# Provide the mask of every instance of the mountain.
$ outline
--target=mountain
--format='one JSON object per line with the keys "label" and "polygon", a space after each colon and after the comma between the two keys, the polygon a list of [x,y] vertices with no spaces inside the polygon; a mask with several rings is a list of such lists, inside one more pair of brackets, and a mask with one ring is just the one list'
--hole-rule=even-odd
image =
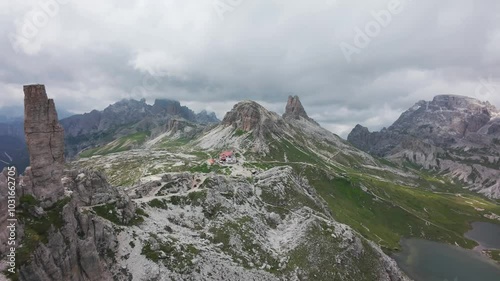
{"label": "mountain", "polygon": [[16,167],[19,171],[23,172],[28,165],[29,167],[29,156],[28,151],[26,146],[22,119],[16,119],[18,120],[10,121],[7,123],[0,123],[0,169],[12,165]]}
{"label": "mountain", "polygon": [[[169,119],[159,134],[148,138],[134,149],[113,149],[142,136],[124,137],[105,143],[93,152],[61,165],[64,139],[55,112],[54,101],[48,100],[40,85],[26,87],[26,130],[32,166],[18,178],[16,214],[19,226],[15,274],[7,274],[14,280],[261,280],[376,280],[404,281],[410,280],[391,256],[401,249],[400,242],[402,238],[417,238],[447,243],[470,249],[478,245],[464,236],[472,220],[499,223],[500,205],[473,194],[456,194],[458,185],[441,176],[414,169],[401,168],[385,159],[367,154],[323,128],[310,118],[297,97],[290,97],[282,117],[252,101],[239,102],[225,116],[222,122],[206,126],[191,122],[178,115]],[[7,243],[7,190],[8,172],[5,168],[0,178],[0,258],[5,258],[8,252]],[[230,164],[212,160],[230,149],[237,161]],[[170,111],[172,102],[160,107]],[[484,250],[494,258],[495,253]]]}
{"label": "mountain", "polygon": [[205,110],[197,114],[185,106],[181,106],[179,102],[166,99],[156,99],[153,105],[147,104],[144,99],[139,101],[130,99],[128,100],[123,100],[109,106],[102,111],[95,110],[91,112],[80,115],[75,115],[61,120],[61,124],[65,128],[66,134],[66,155],[71,158],[84,150],[96,148],[111,141],[132,136],[140,136],[138,141],[132,143],[123,149],[128,149],[143,144],[146,138],[158,135],[164,132],[169,120],[176,119],[181,119],[194,124],[206,125],[219,122],[214,113],[207,113]]}
{"label": "mountain", "polygon": [[246,101],[236,104],[230,112],[228,112],[220,124],[193,142],[203,149],[219,149],[235,147],[245,153],[251,158],[256,160],[293,161],[311,161],[315,163],[330,162],[341,166],[346,165],[363,164],[374,165],[375,161],[372,157],[352,147],[338,136],[323,128],[307,115],[298,97],[290,96],[283,117],[269,111],[254,101]]}
{"label": "mountain", "polygon": [[371,132],[361,125],[357,125],[348,136],[348,141],[358,148],[369,153],[386,158],[399,163],[410,163],[418,165],[428,170],[439,172],[464,183],[470,189],[492,198],[500,198],[500,111],[488,102],[483,102],[469,97],[449,95],[436,96],[432,101],[420,101],[404,113],[390,127],[377,132]]}
{"label": "mountain", "polygon": [[[64,158],[64,131],[57,119],[54,101],[47,98],[43,85],[25,86],[26,105],[25,130],[31,161],[26,173],[17,178],[18,190],[19,255],[16,259],[15,273],[3,272],[15,280],[186,280],[297,280],[318,278],[324,280],[345,276],[359,280],[409,280],[380,248],[349,227],[334,220],[320,196],[309,183],[298,175],[292,167],[274,167],[248,177],[194,172],[165,173],[151,181],[144,180],[128,190],[109,185],[104,174],[86,168],[63,170]],[[271,114],[253,102],[239,105],[251,112],[235,113],[236,119],[231,119],[231,113],[225,119],[230,126],[248,118],[247,113],[262,122],[262,133],[266,136],[268,125],[275,131],[266,117],[282,118],[274,114],[258,117],[255,112]],[[160,159],[167,162],[171,158],[193,159],[185,153],[153,151],[159,158],[147,157],[149,164]],[[4,169],[0,176],[0,197],[6,199],[8,171]],[[144,156],[144,152],[122,151],[113,156]],[[6,239],[1,239],[0,256],[4,258],[7,251]],[[255,130],[259,124],[250,119],[250,126],[245,128]],[[107,168],[121,163],[107,159]],[[6,238],[8,227],[2,227],[1,237]],[[7,214],[7,204],[1,204],[2,214]],[[129,174],[133,171],[120,168],[123,174]],[[88,160],[105,159],[106,154]],[[3,215],[2,225],[8,222]],[[337,265],[333,271],[332,262]]]}
{"label": "mountain", "polygon": [[[111,258],[107,259],[102,256],[115,250],[117,235],[110,225],[96,221],[95,215],[84,212],[81,207],[111,201],[118,205],[120,222],[127,224],[137,217],[135,204],[124,194],[113,187],[109,186],[100,174],[81,171],[64,171],[64,131],[58,120],[54,100],[48,99],[44,85],[24,85],[25,101],[25,132],[30,158],[30,165],[22,176],[5,168],[0,175],[1,220],[0,218],[1,232],[0,255],[3,267],[0,279],[7,280],[5,274],[12,280],[113,280],[111,270],[119,271],[116,264]],[[12,199],[11,185],[7,183],[15,183],[15,243],[7,243],[9,237],[13,237],[6,224],[12,227],[11,217],[8,210],[13,208],[4,203]],[[7,254],[11,256],[10,261],[15,260],[8,269],[4,267]]]}

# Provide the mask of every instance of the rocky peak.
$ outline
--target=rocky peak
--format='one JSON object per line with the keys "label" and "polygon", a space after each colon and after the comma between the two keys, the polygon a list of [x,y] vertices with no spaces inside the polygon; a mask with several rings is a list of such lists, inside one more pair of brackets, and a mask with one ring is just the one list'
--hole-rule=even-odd
{"label": "rocky peak", "polygon": [[[384,155],[386,151],[391,149],[395,144],[393,143],[391,138],[387,138],[387,141],[381,141],[381,135],[384,131],[371,133],[368,128],[365,127],[358,124],[350,133],[346,139],[356,147],[366,152],[380,156]],[[375,142],[379,145],[374,145]],[[384,128],[385,131],[388,130]]]}
{"label": "rocky peak", "polygon": [[221,121],[219,120],[214,112],[207,112],[206,110],[202,110],[201,112],[196,115],[196,119],[199,123],[204,124],[217,123]]}
{"label": "rocky peak", "polygon": [[390,131],[401,132],[416,136],[424,136],[434,140],[436,143],[442,143],[443,139],[456,138],[462,138],[471,133],[476,133],[489,122],[492,117],[498,115],[498,110],[488,102],[483,102],[473,98],[463,96],[451,95],[438,95],[431,101],[421,101],[402,114],[400,118],[389,128]]}
{"label": "rocky peak", "polygon": [[181,106],[180,102],[178,101],[167,99],[156,99],[154,104],[152,107],[152,112],[155,114],[165,116],[178,116],[190,121],[196,121],[196,115],[192,110],[185,106]]}
{"label": "rocky peak", "polygon": [[231,125],[236,128],[246,131],[251,131],[258,128],[262,124],[270,120],[277,120],[279,117],[274,113],[272,113],[259,104],[253,101],[244,101],[235,105],[231,111],[227,113],[222,122],[223,125]]}
{"label": "rocky peak", "polygon": [[363,133],[369,133],[369,129],[368,128],[363,126],[359,124],[357,124],[353,130],[352,132]]}
{"label": "rocky peak", "polygon": [[139,112],[143,112],[146,110],[147,106],[148,105],[143,102],[132,99],[124,99],[122,100],[117,102],[109,106],[105,109],[104,110],[105,113],[117,113],[117,114],[130,112],[135,111]]}
{"label": "rocky peak", "polygon": [[30,156],[30,167],[27,173],[31,175],[32,191],[34,196],[40,201],[47,205],[51,205],[64,195],[64,191],[61,181],[65,159],[64,158],[64,128],[59,124],[58,117],[53,99],[48,99],[44,85],[28,85],[24,87],[25,101],[25,118],[24,123],[26,140]]}
{"label": "rocky peak", "polygon": [[348,136],[347,140],[357,146],[359,146],[355,144],[360,144],[363,142],[367,141],[368,136],[369,138],[370,133],[369,129],[359,124],[357,124],[353,130],[352,130]]}
{"label": "rocky peak", "polygon": [[313,119],[308,116],[303,106],[300,101],[299,97],[297,95],[295,96],[291,96],[291,94],[288,98],[287,104],[283,116],[284,119],[300,119],[302,118],[311,122],[317,125],[319,125]]}
{"label": "rocky peak", "polygon": [[[379,156],[386,157],[399,162],[410,161],[428,169],[438,170],[467,184],[470,188],[493,198],[498,198],[500,193],[498,178],[499,174],[498,169],[492,169],[491,164],[498,160],[477,160],[481,159],[497,159],[500,152],[495,144],[495,137],[500,134],[500,122],[498,110],[488,102],[483,102],[473,98],[453,95],[438,95],[431,101],[420,101],[401,115],[397,121],[387,129],[379,132],[370,132],[362,126],[356,126],[348,136],[348,141],[361,150]],[[480,149],[470,149],[471,147]]]}
{"label": "rocky peak", "polygon": [[300,101],[300,100],[298,96],[291,96],[291,94],[288,98],[287,104],[285,109],[285,113],[283,115],[284,118],[290,118],[299,119],[297,118],[302,117],[308,119],[310,119],[309,118],[303,106]]}
{"label": "rocky peak", "polygon": [[153,112],[156,113],[164,113],[170,115],[180,115],[182,110],[181,107],[180,102],[172,100],[166,99],[156,99],[153,105]]}
{"label": "rocky peak", "polygon": [[488,102],[483,102],[474,98],[464,96],[456,95],[438,95],[434,97],[433,101],[429,103],[430,109],[437,110],[467,110],[472,111],[476,110],[483,111],[483,110],[488,111],[496,111],[496,108]]}

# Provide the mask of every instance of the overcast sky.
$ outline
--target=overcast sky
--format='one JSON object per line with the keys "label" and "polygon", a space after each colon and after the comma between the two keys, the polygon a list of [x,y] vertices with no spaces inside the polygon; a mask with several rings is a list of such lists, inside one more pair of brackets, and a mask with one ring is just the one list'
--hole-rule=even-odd
{"label": "overcast sky", "polygon": [[306,0],[87,0],[1,0],[0,5],[0,107],[19,106],[23,101],[22,84],[45,83],[49,95],[54,98],[58,107],[77,113],[103,108],[123,98],[147,99],[150,104],[157,98],[174,98],[196,111],[204,109],[215,111],[220,119],[237,101],[249,99],[259,101],[270,110],[283,113],[288,94],[299,95],[309,115],[325,127],[344,137],[359,122],[374,131],[391,124],[403,111],[422,99],[428,100],[438,94],[456,94],[476,97],[500,107],[500,1],[496,0]]}

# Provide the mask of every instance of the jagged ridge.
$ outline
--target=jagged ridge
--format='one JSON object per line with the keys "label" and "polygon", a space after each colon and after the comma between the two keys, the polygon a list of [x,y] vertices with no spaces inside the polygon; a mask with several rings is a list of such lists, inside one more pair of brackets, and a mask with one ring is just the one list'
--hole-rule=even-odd
{"label": "jagged ridge", "polygon": [[467,97],[451,95],[441,95],[436,97],[431,101],[420,101],[401,115],[399,119],[390,127],[379,132],[369,132],[367,128],[357,125],[348,136],[348,141],[360,149],[373,154],[391,159],[398,162],[407,161],[420,165],[427,169],[442,171],[468,185],[468,187],[492,198],[500,198],[500,152],[498,128],[500,127],[500,112],[490,103]]}

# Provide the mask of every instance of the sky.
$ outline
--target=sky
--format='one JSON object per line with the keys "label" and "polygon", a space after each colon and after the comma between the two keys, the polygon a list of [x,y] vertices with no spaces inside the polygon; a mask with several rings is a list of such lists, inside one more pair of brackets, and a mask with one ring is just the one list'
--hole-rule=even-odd
{"label": "sky", "polygon": [[88,0],[2,0],[0,6],[0,110],[23,105],[22,84],[45,84],[49,95],[60,108],[77,114],[103,108],[124,98],[145,99],[152,104],[155,98],[177,99],[195,111],[207,110],[215,112],[220,119],[240,100],[255,100],[274,112],[283,113],[288,95],[298,95],[309,115],[326,128],[345,137],[356,124],[361,124],[375,131],[393,123],[401,113],[420,100],[430,100],[437,94],[465,95],[489,101],[500,109],[500,1],[496,0],[307,0]]}

